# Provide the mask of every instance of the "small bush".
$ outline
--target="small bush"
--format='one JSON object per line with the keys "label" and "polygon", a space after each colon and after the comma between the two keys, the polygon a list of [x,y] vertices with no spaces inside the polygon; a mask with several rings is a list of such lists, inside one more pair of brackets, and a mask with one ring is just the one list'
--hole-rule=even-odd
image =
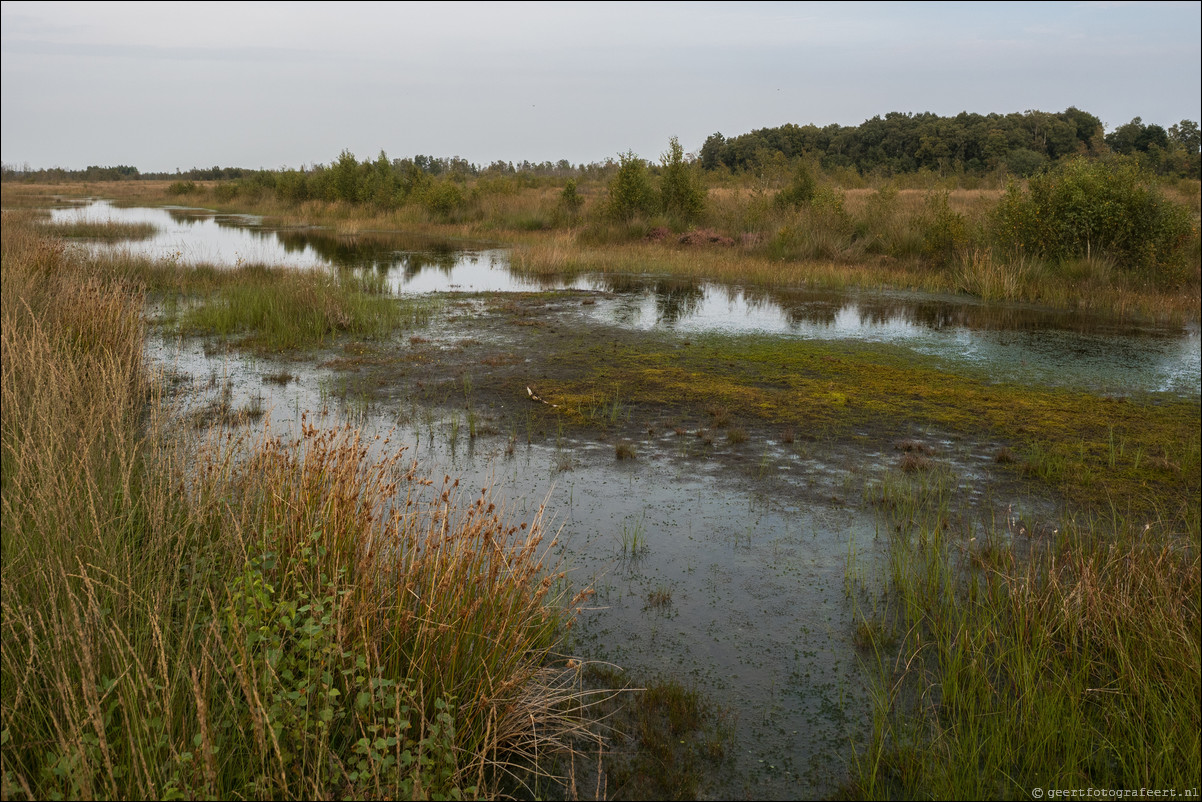
{"label": "small bush", "polygon": [[1054,170],[1031,178],[1027,190],[1011,183],[996,210],[993,221],[995,238],[1004,247],[1057,260],[1107,255],[1116,259],[1119,267],[1145,280],[1173,284],[1185,279],[1191,243],[1199,236],[1186,208],[1165,199],[1149,182],[1136,161],[1118,157],[1105,160],[1073,159],[1059,164]]}
{"label": "small bush", "polygon": [[422,203],[428,212],[435,216],[447,219],[466,205],[466,199],[463,192],[457,184],[444,181],[430,185],[423,194]]}
{"label": "small bush", "polygon": [[922,250],[923,256],[935,263],[944,265],[952,263],[959,252],[967,245],[969,238],[968,227],[964,217],[950,209],[947,192],[930,193],[925,200],[924,211],[919,220],[923,233],[923,241]]}
{"label": "small bush", "polygon": [[169,195],[178,196],[192,194],[198,191],[198,185],[193,181],[177,181],[170,184],[167,191]]}
{"label": "small bush", "polygon": [[662,209],[669,218],[686,225],[698,219],[704,211],[706,193],[693,166],[685,163],[683,157],[683,149],[674,135],[670,140],[668,151],[661,156],[663,171],[661,182],[661,193]]}
{"label": "small bush", "polygon": [[565,211],[572,215],[578,215],[583,205],[583,199],[578,192],[577,183],[575,179],[568,179],[560,196],[560,204]]}
{"label": "small bush", "polygon": [[228,202],[239,196],[239,186],[235,183],[229,182],[220,184],[213,188],[213,194],[215,199],[222,202]]}
{"label": "small bush", "polygon": [[608,217],[617,222],[628,223],[638,217],[648,217],[654,214],[658,206],[657,199],[651,185],[646,164],[640,157],[630,151],[619,156],[620,164],[616,174],[609,184],[609,196],[606,209]]}
{"label": "small bush", "polygon": [[781,208],[799,209],[809,204],[814,197],[817,188],[817,184],[807,163],[801,161],[795,171],[790,184],[779,192],[775,199],[776,205]]}

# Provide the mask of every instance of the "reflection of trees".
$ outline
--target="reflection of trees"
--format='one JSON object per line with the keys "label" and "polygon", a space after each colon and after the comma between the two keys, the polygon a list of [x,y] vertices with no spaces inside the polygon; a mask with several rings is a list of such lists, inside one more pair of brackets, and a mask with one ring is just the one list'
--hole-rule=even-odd
{"label": "reflection of trees", "polygon": [[398,254],[399,258],[398,264],[402,267],[406,281],[415,278],[424,270],[428,268],[437,270],[449,276],[459,261],[460,254],[456,252],[447,252],[417,251],[402,254]]}
{"label": "reflection of trees", "polygon": [[177,209],[167,208],[165,210],[173,222],[193,224],[212,217],[212,213],[201,209]]}
{"label": "reflection of trees", "polygon": [[270,239],[271,233],[254,224],[258,218],[248,215],[236,215],[224,214],[213,216],[213,220],[219,228],[245,230],[263,239]]}
{"label": "reflection of trees", "polygon": [[655,297],[657,323],[671,324],[696,313],[704,302],[706,292],[697,282],[687,281],[659,280],[652,287]]}
{"label": "reflection of trees", "polygon": [[595,285],[600,289],[619,294],[641,293],[647,289],[648,283],[646,278],[640,276],[621,274],[601,274],[595,277]]}
{"label": "reflection of trees", "polygon": [[426,241],[399,234],[379,232],[360,233],[351,235],[322,230],[304,229],[291,229],[263,233],[276,237],[286,252],[295,253],[310,249],[324,260],[338,267],[355,268],[373,268],[382,272],[401,267],[406,278],[411,278],[430,266],[448,272],[457,262],[461,252],[447,243]]}
{"label": "reflection of trees", "polygon": [[633,275],[607,274],[595,277],[594,286],[622,296],[635,296],[619,304],[615,314],[620,322],[629,323],[637,319],[641,313],[641,301],[649,293],[654,299],[657,323],[670,325],[698,312],[704,302],[707,291],[699,282],[689,279],[662,278],[651,280],[646,277]]}
{"label": "reflection of trees", "polygon": [[762,288],[743,288],[743,299],[749,308],[770,310],[781,309],[790,326],[810,325],[829,326],[834,324],[840,311],[848,303],[845,295],[827,291],[805,291]]}
{"label": "reflection of trees", "polygon": [[972,330],[1033,330],[1052,329],[1088,333],[1137,333],[1128,328],[1105,323],[1084,314],[1025,306],[985,304],[969,300],[911,298],[820,291],[744,288],[744,301],[751,307],[780,308],[791,325],[832,326],[844,309],[853,308],[862,326],[884,325],[901,322],[930,329],[961,328]]}
{"label": "reflection of trees", "polygon": [[830,326],[834,324],[842,307],[833,306],[824,303],[805,306],[790,306],[785,309],[785,315],[788,322],[791,326],[799,326],[805,324],[823,326]]}

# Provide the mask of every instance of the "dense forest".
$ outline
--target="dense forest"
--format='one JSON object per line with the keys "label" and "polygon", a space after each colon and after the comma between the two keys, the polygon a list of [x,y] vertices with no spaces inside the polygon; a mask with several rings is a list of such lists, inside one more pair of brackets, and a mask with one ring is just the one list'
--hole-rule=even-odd
{"label": "dense forest", "polygon": [[1078,155],[1100,156],[1111,152],[1138,156],[1145,169],[1166,176],[1199,178],[1199,123],[1185,119],[1166,130],[1160,125],[1146,124],[1138,117],[1105,135],[1100,119],[1072,106],[1061,113],[1033,112],[983,115],[964,112],[954,117],[941,117],[932,113],[910,114],[894,112],[868,120],[858,126],[788,125],[757,130],[728,139],[718,132],[706,139],[700,153],[700,162],[707,171],[724,167],[735,171],[753,169],[778,152],[787,158],[801,156],[816,159],[824,169],[852,168],[861,174],[889,176],[927,170],[942,174],[980,175],[1000,171],[1026,178],[1064,157]]}
{"label": "dense forest", "polygon": [[[1102,156],[1111,152],[1136,157],[1145,170],[1166,177],[1202,178],[1202,138],[1197,121],[1183,120],[1166,128],[1136,118],[1106,134],[1100,118],[1072,106],[1060,113],[1036,111],[985,115],[963,112],[953,117],[896,112],[874,117],[857,126],[786,124],[729,137],[717,132],[707,137],[696,158],[705,171],[759,172],[777,162],[806,158],[828,172],[853,171],[861,176],[887,177],[923,172],[946,176],[982,177],[987,175],[1029,177],[1072,155]],[[45,182],[162,179],[193,181],[255,179],[294,199],[306,197],[338,197],[341,193],[327,181],[350,170],[354,156],[345,151],[337,162],[292,170],[266,171],[234,167],[194,168],[173,173],[142,173],[135,167],[125,165],[76,169],[3,166],[3,179]],[[607,176],[618,162],[573,165],[566,160],[519,163],[496,161],[484,168],[459,157],[417,156],[389,161],[382,155],[369,165],[389,188],[412,188],[431,177],[469,178],[484,175],[522,175],[530,177],[582,178]]]}

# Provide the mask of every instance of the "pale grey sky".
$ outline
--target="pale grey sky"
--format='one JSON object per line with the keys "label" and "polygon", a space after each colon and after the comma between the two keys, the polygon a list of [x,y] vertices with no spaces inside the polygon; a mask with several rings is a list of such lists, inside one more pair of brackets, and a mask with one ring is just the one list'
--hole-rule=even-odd
{"label": "pale grey sky", "polygon": [[1202,4],[1195,2],[936,3],[127,3],[7,2],[0,3],[0,155],[6,164],[38,167],[131,164],[146,172],[214,166],[275,167],[330,162],[346,147],[359,156],[459,156],[486,166],[492,160],[593,162],[630,150],[655,159],[673,135],[693,151],[715,130],[730,136],[786,122],[853,125],[888,111],[977,112],[1060,111],[1072,104],[1098,116],[1110,129],[1136,116],[1163,125],[1202,117]]}

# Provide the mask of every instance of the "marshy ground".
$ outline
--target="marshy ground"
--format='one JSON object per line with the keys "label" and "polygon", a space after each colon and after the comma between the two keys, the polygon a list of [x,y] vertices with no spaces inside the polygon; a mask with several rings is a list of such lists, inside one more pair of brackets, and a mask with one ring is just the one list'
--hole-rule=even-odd
{"label": "marshy ground", "polygon": [[[776,336],[650,331],[598,320],[595,307],[622,303],[622,294],[589,289],[430,296],[423,325],[383,340],[344,340],[315,354],[228,351],[229,341],[213,341],[198,376],[242,376],[279,426],[307,406],[399,433],[423,464],[499,488],[528,509],[547,499],[563,525],[564,556],[575,580],[598,591],[574,635],[579,656],[624,668],[628,683],[682,683],[712,706],[711,723],[676,757],[690,786],[729,796],[772,797],[831,792],[844,784],[850,756],[870,743],[871,673],[864,658],[878,648],[897,648],[897,635],[872,615],[889,559],[890,530],[909,531],[933,497],[961,549],[978,538],[1022,556],[1053,541],[1067,510],[1127,499],[1126,515],[1175,518],[1197,493],[1198,400],[1145,393],[1127,396],[996,381],[886,343],[827,342]],[[635,792],[655,771],[616,772],[612,793]],[[629,738],[606,746],[617,766],[625,749],[644,741]]]}
{"label": "marshy ground", "polygon": [[[841,334],[842,302],[745,287],[711,318],[785,314],[766,326],[701,325],[710,291],[693,281],[641,276],[584,284],[567,277],[513,287],[506,252],[492,247],[396,246],[385,233],[357,236],[261,228],[253,218],[227,218],[217,227],[245,242],[279,240],[291,256],[351,259],[351,266],[310,277],[250,264],[240,252],[225,267],[193,269],[182,254],[95,269],[146,289],[151,324],[145,352],[170,394],[173,425],[198,433],[215,424],[284,433],[315,425],[352,425],[419,460],[426,473],[489,489],[521,517],[547,509],[557,533],[555,552],[574,588],[594,590],[562,649],[590,666],[581,679],[592,687],[636,686],[601,745],[601,774],[580,767],[577,786],[537,794],[778,798],[814,795],[887,796],[929,786],[1007,794],[999,775],[1029,781],[1053,759],[1012,755],[1025,700],[1062,673],[1086,688],[1119,687],[1114,668],[1134,662],[1148,686],[1123,689],[1123,699],[1142,699],[1161,669],[1140,663],[1145,633],[1186,679],[1197,662],[1199,423],[1196,326],[1133,326],[1079,316],[1063,320],[1027,305],[983,304],[969,314],[943,298],[905,319],[895,296],[858,300],[860,318],[907,330],[900,336]],[[1111,656],[1077,656],[1068,624],[1091,627],[1124,611],[1105,600],[1141,598],[1143,592],[1164,612],[1108,646]],[[1198,711],[1184,704],[1161,727],[1165,765],[1188,753]],[[1068,623],[1056,618],[1079,608],[1054,602],[1056,592],[1081,599],[1117,575],[1148,577],[1136,588],[1119,589]],[[1101,777],[1136,747],[1117,747],[1110,763],[1094,765],[1089,743],[1069,757]],[[985,786],[956,752],[989,743]],[[1102,731],[1127,715],[1099,707],[1078,711]],[[973,722],[1020,721],[963,740],[960,715]],[[988,688],[955,683],[988,663]],[[1026,643],[1046,662],[1020,676]],[[206,215],[174,210],[174,225],[189,226]],[[280,309],[317,312],[298,321],[277,320]],[[462,249],[476,271],[456,279]],[[1192,702],[1196,684],[1167,694]],[[1176,576],[1173,600],[1156,589]],[[580,751],[595,766],[596,740]],[[499,291],[479,291],[484,280],[504,283]]]}

